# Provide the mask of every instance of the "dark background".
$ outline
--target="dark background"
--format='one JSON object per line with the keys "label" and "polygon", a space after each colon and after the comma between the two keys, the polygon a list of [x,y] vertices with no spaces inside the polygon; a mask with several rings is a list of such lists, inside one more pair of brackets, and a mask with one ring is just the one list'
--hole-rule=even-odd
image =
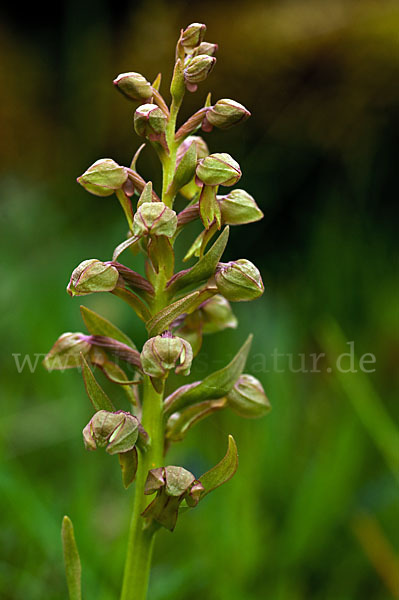
{"label": "dark background", "polygon": [[[82,331],[78,300],[70,300],[64,290],[73,268],[85,258],[109,259],[115,245],[125,238],[125,226],[115,198],[91,197],[74,181],[95,159],[106,156],[126,165],[141,142],[133,132],[133,106],[115,91],[112,81],[119,72],[136,70],[152,80],[160,70],[165,75],[161,89],[167,99],[174,47],[180,28],[195,20],[208,24],[207,40],[219,43],[217,66],[196,94],[187,94],[182,119],[201,106],[209,89],[214,99],[232,97],[252,110],[252,119],[232,130],[204,135],[212,151],[227,151],[242,164],[241,186],[253,195],[266,215],[260,223],[233,229],[225,259],[248,258],[260,267],[267,291],[260,301],[234,306],[241,327],[205,340],[204,357],[193,376],[226,363],[251,330],[256,336],[248,369],[263,381],[274,411],[261,421],[244,421],[229,413],[214,416],[191,432],[184,445],[173,447],[169,461],[201,474],[224,454],[227,433],[234,433],[241,454],[237,477],[180,520],[173,536],[165,531],[158,536],[151,585],[150,600],[206,598],[210,600],[336,600],[398,598],[398,448],[395,356],[399,346],[394,275],[399,161],[399,3],[391,1],[202,2],[190,8],[183,2],[69,2],[52,6],[9,4],[3,11],[0,27],[0,212],[2,257],[1,314],[1,445],[3,458],[0,473],[0,596],[5,600],[66,598],[59,531],[63,513],[73,518],[82,560],[85,597],[106,600],[118,598],[131,496],[123,491],[117,466],[102,453],[85,453],[80,434],[91,413],[78,372],[47,374],[41,366],[19,372],[14,355],[44,354],[63,331]],[[123,327],[141,347],[145,329],[117,299],[100,294],[83,302]],[[335,369],[335,357],[348,349],[351,341],[357,357],[373,352],[375,372],[347,373]],[[159,183],[160,173],[156,158],[146,149],[138,165],[142,175]],[[311,372],[311,353],[325,352],[318,374]],[[286,354],[292,355],[294,369],[300,369],[300,354],[305,354],[306,373],[291,370]],[[270,356],[275,349],[283,355],[277,368]],[[189,229],[185,244],[194,238],[194,229]]]}

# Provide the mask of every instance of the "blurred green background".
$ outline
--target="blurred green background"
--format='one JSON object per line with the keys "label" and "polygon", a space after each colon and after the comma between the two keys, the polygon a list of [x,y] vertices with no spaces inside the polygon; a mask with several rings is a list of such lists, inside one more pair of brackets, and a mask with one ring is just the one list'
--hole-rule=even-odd
{"label": "blurred green background", "polygon": [[[83,258],[109,259],[115,245],[125,238],[125,224],[115,198],[95,198],[76,185],[75,178],[98,158],[109,156],[126,165],[140,143],[132,129],[132,105],[113,89],[112,80],[120,71],[137,70],[150,79],[164,72],[162,90],[166,96],[178,30],[194,20],[208,24],[207,40],[219,43],[218,64],[206,83],[187,98],[182,118],[200,107],[209,89],[215,98],[232,97],[251,109],[253,118],[235,129],[204,135],[212,151],[229,151],[240,163],[244,174],[239,185],[253,194],[266,215],[260,223],[233,229],[225,259],[246,257],[259,265],[268,291],[258,302],[234,306],[241,327],[204,340],[204,357],[190,381],[229,360],[250,330],[256,334],[252,355],[252,372],[261,379],[273,406],[270,416],[260,421],[244,421],[226,412],[203,422],[171,451],[169,464],[181,464],[199,475],[223,456],[228,432],[235,436],[241,456],[237,477],[180,520],[174,534],[164,531],[158,536],[151,582],[150,600],[309,600],[382,600],[399,597],[398,416],[395,361],[399,345],[394,275],[397,231],[394,217],[399,185],[399,5],[397,1],[307,0],[183,3],[157,0],[137,3],[68,0],[49,8],[11,4],[4,8],[1,21],[0,118],[1,135],[0,212],[2,258],[1,343],[0,596],[4,600],[55,600],[66,597],[60,539],[61,517],[67,512],[74,522],[83,565],[84,597],[105,600],[118,598],[132,493],[123,492],[117,465],[103,453],[86,453],[80,433],[90,416],[90,407],[77,371],[47,374],[42,367],[18,371],[14,354],[34,356],[47,351],[61,332],[82,330],[78,299],[70,300],[64,290],[71,271]],[[116,298],[99,295],[83,302],[125,328],[140,347],[144,340],[144,328]],[[341,373],[334,366],[335,355],[348,351],[347,341],[353,341],[356,355],[375,354],[374,372]],[[293,369],[300,369],[300,353],[311,371],[310,354],[324,352],[319,372],[293,372],[284,356],[276,367],[269,355],[275,352],[293,355]],[[159,182],[159,166],[148,149],[138,163],[143,176]],[[195,235],[189,227],[186,243]]]}

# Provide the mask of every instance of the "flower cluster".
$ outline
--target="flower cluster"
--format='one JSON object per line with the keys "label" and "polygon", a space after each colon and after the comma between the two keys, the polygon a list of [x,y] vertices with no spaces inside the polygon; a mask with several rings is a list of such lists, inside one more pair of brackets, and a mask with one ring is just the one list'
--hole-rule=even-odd
{"label": "flower cluster", "polygon": [[[161,76],[151,82],[138,72],[122,73],[113,82],[124,97],[135,104],[132,116],[132,129],[144,140],[129,166],[122,166],[109,158],[97,160],[76,180],[84,189],[98,197],[98,203],[115,194],[126,217],[128,232],[108,260],[86,259],[74,269],[66,290],[71,297],[99,293],[108,293],[126,302],[146,327],[148,338],[140,351],[130,337],[107,319],[85,307],[80,307],[87,333],[66,333],[59,338],[43,361],[47,369],[80,368],[87,393],[94,409],[93,417],[83,430],[84,444],[89,451],[103,446],[110,455],[118,454],[125,487],[138,477],[136,500],[140,509],[133,530],[163,526],[172,531],[181,510],[192,508],[208,493],[229,479],[238,467],[235,441],[230,437],[227,454],[219,464],[198,479],[183,467],[165,465],[164,453],[172,442],[180,441],[197,422],[217,411],[230,409],[242,417],[260,417],[271,408],[260,381],[244,372],[251,341],[251,335],[228,364],[199,381],[170,389],[169,376],[172,371],[178,378],[189,374],[193,360],[201,349],[203,336],[238,326],[230,302],[251,301],[263,295],[264,285],[258,268],[245,258],[222,263],[230,227],[255,222],[264,216],[253,197],[243,189],[219,190],[236,186],[242,175],[239,163],[226,152],[211,153],[199,130],[209,133],[214,127],[224,130],[244,122],[251,113],[236,100],[220,99],[213,105],[209,95],[204,105],[176,129],[177,116],[186,90],[194,92],[215,67],[217,44],[204,41],[206,26],[194,22],[181,32],[176,48],[176,61],[170,88],[172,102],[169,107],[160,92]],[[137,166],[144,145],[152,147],[160,158],[163,171],[162,190],[158,192],[140,175]],[[202,229],[183,259],[192,263],[183,270],[175,271],[175,242],[182,229],[197,219]],[[118,261],[128,250],[132,256],[144,255],[144,269],[136,270]],[[118,385],[127,395],[129,410],[117,410],[112,391]],[[108,393],[92,370],[99,369],[108,380]],[[185,207],[177,213],[175,201],[178,196],[186,202]]]}

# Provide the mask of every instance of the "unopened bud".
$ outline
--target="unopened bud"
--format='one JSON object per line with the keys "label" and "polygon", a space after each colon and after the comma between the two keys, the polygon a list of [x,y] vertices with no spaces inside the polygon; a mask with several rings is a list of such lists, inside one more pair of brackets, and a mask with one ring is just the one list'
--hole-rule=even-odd
{"label": "unopened bud", "polygon": [[108,263],[104,263],[96,259],[90,259],[82,262],[73,272],[67,288],[68,294],[72,296],[81,296],[96,292],[104,292],[113,291],[117,285],[119,277],[119,272],[115,267]]}
{"label": "unopened bud", "polygon": [[114,160],[106,158],[108,159],[99,159],[84,172],[77,180],[79,184],[92,194],[103,197],[112,195],[117,190],[123,187],[128,178],[128,172],[126,168],[117,164]]}
{"label": "unopened bud", "polygon": [[218,49],[218,45],[215,43],[206,42],[202,42],[199,46],[195,48],[192,55],[195,56],[203,54],[211,56],[214,56]]}
{"label": "unopened bud", "polygon": [[241,177],[241,170],[239,165],[228,153],[216,153],[208,156],[198,162],[196,173],[200,181],[207,185],[214,186],[218,185],[231,186],[238,182]]}
{"label": "unopened bud", "polygon": [[236,124],[247,119],[250,115],[250,112],[241,104],[233,100],[227,99],[221,99],[207,111],[206,118],[211,125],[221,129],[227,129]]}
{"label": "unopened bud", "polygon": [[206,31],[206,25],[199,23],[192,23],[183,31],[180,40],[181,44],[188,53],[199,45],[202,41],[205,35]]}
{"label": "unopened bud", "polygon": [[155,104],[145,104],[138,107],[134,115],[134,127],[137,134],[141,136],[146,137],[153,141],[159,141],[166,128],[167,118],[164,112]]}
{"label": "unopened bud", "polygon": [[195,143],[197,154],[197,159],[202,159],[209,155],[209,150],[207,145],[205,141],[202,137],[198,136],[188,136],[180,145],[177,151],[176,158],[177,165],[183,156],[187,151],[193,142]]}
{"label": "unopened bud", "polygon": [[86,449],[93,450],[97,448],[106,447],[106,451],[111,455],[126,452],[133,449],[136,444],[139,434],[139,423],[137,418],[129,413],[121,411],[115,413],[104,410],[97,411],[83,431],[83,437]]}
{"label": "unopened bud", "polygon": [[271,406],[260,381],[251,375],[244,374],[241,375],[231,391],[227,395],[227,401],[228,405],[234,412],[243,417],[252,418],[262,417],[271,410]]}
{"label": "unopened bud", "polygon": [[221,211],[223,223],[227,225],[240,225],[254,222],[263,218],[263,214],[256,203],[253,197],[244,190],[240,189],[235,189],[225,196],[219,196],[217,197]]}
{"label": "unopened bud", "polygon": [[44,359],[43,362],[43,366],[48,370],[61,370],[80,367],[81,363],[81,353],[85,356],[91,351],[92,346],[87,340],[87,336],[81,333],[73,333],[67,332],[60,336]]}
{"label": "unopened bud", "polygon": [[134,216],[133,233],[135,236],[150,235],[173,237],[176,231],[177,225],[177,217],[176,213],[162,202],[146,202],[141,204]]}
{"label": "unopened bud", "polygon": [[184,69],[184,77],[187,84],[196,84],[201,82],[205,80],[213,68],[217,58],[205,54],[196,56],[189,60],[187,64]]}
{"label": "unopened bud", "polygon": [[141,362],[144,373],[152,377],[159,378],[163,378],[167,376],[169,370],[175,370],[176,374],[188,375],[190,371],[193,354],[190,344],[184,339],[167,334],[163,334],[149,339],[144,345],[141,354]]}
{"label": "unopened bud", "polygon": [[220,293],[229,301],[249,301],[257,298],[263,294],[264,290],[264,285],[259,270],[249,261],[245,259],[241,259],[227,263],[219,263],[215,275],[215,282]]}
{"label": "unopened bud", "polygon": [[205,334],[218,332],[228,328],[237,328],[237,320],[233,313],[229,302],[222,295],[216,295],[203,303],[200,308],[203,323],[202,330]]}
{"label": "unopened bud", "polygon": [[151,85],[141,74],[133,72],[121,73],[113,82],[119,91],[128,98],[135,101],[148,100],[152,97],[153,93]]}

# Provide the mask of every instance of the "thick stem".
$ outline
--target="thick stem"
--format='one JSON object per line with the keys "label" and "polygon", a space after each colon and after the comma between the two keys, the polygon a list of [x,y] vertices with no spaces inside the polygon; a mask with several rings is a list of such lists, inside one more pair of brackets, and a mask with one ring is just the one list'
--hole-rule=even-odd
{"label": "thick stem", "polygon": [[147,525],[141,514],[150,500],[144,494],[144,487],[147,475],[149,470],[157,467],[162,466],[164,433],[163,418],[163,392],[157,393],[154,389],[149,378],[145,376],[143,384],[143,407],[142,424],[150,436],[151,444],[147,451],[140,454],[139,465],[136,478],[134,504],[130,528],[121,596],[121,600],[146,600],[154,538],[157,528]]}

